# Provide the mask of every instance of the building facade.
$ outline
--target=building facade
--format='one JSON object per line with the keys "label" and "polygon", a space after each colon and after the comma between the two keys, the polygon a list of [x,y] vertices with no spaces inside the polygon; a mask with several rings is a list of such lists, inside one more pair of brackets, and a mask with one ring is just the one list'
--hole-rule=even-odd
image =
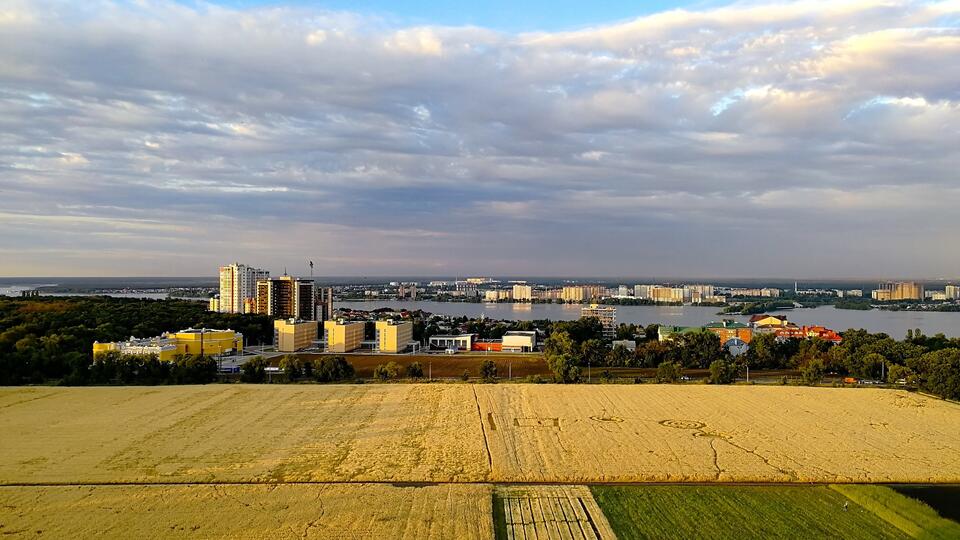
{"label": "building facade", "polygon": [[533,287],[529,285],[514,285],[512,289],[513,299],[516,301],[525,302],[529,302],[533,300]]}
{"label": "building facade", "polygon": [[473,334],[461,334],[457,335],[437,335],[429,337],[429,345],[430,349],[439,350],[447,350],[449,349],[461,351],[467,351],[472,350],[474,341],[477,337]]}
{"label": "building facade", "polygon": [[256,306],[256,313],[268,315],[277,318],[307,320],[316,320],[316,314],[315,285],[313,281],[289,276],[282,276],[277,278],[261,280],[257,283]]}
{"label": "building facade", "polygon": [[507,352],[533,352],[537,344],[537,331],[507,331],[502,338],[502,351]]}
{"label": "building facade", "polygon": [[326,344],[326,350],[329,352],[342,353],[354,351],[360,348],[364,337],[365,325],[364,321],[347,321],[342,320],[330,320],[324,321],[324,337]]}
{"label": "building facade", "polygon": [[317,321],[308,321],[293,319],[279,319],[274,321],[274,346],[278,352],[295,352],[310,348],[318,338],[318,325]]}
{"label": "building facade", "polygon": [[603,328],[603,337],[606,339],[612,339],[616,337],[616,308],[612,306],[606,306],[595,304],[581,308],[581,318],[588,317],[594,317],[599,320]]}
{"label": "building facade", "polygon": [[879,284],[878,288],[872,291],[872,299],[878,301],[920,300],[924,299],[924,288],[922,284],[914,282],[885,282]]}
{"label": "building facade", "polygon": [[408,321],[384,320],[378,320],[375,324],[375,329],[376,351],[383,353],[398,353],[405,352],[411,348],[413,341],[413,323]]}
{"label": "building facade", "polygon": [[244,306],[253,301],[256,295],[258,281],[269,278],[269,271],[255,268],[239,263],[219,267],[219,300],[218,311],[224,313],[245,313]]}
{"label": "building facade", "polygon": [[149,355],[154,354],[162,361],[172,361],[177,355],[212,356],[237,353],[243,349],[243,334],[228,329],[224,330],[203,328],[199,329],[188,328],[180,331],[149,338],[139,338],[131,337],[128,341],[109,343],[93,342],[93,353],[95,357],[99,354],[109,351],[119,351],[121,355]]}

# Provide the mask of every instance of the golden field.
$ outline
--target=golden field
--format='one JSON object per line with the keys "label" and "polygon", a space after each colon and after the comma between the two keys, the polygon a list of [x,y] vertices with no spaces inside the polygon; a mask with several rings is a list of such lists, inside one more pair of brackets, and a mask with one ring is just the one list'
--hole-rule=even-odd
{"label": "golden field", "polygon": [[109,538],[274,539],[404,539],[431,538],[492,539],[491,486],[465,484],[416,487],[398,487],[382,484],[286,484],[208,485],[183,485],[0,487],[0,534],[5,538]]}
{"label": "golden field", "polygon": [[960,406],[899,390],[683,385],[544,385],[389,384],[383,385],[220,385],[172,387],[0,388],[0,485],[41,484],[260,482],[683,482],[960,482]]}

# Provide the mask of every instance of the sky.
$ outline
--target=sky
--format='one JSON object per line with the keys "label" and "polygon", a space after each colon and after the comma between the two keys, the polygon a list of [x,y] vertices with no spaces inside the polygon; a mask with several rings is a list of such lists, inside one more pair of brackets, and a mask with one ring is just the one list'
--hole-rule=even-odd
{"label": "sky", "polygon": [[481,275],[843,278],[960,277],[960,1],[640,2],[533,2],[519,10],[506,1],[454,3],[307,1],[0,0],[0,276],[214,276],[218,265],[238,261],[279,272],[306,274],[311,259],[317,275]]}

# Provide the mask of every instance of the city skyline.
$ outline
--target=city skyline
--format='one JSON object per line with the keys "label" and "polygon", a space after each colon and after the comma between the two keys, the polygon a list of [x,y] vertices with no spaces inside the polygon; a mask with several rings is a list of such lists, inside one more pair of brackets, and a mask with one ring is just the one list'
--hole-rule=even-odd
{"label": "city skyline", "polygon": [[955,171],[960,159],[960,4],[949,2],[642,3],[631,13],[615,1],[576,21],[547,15],[503,23],[469,10],[461,18],[415,3],[390,13],[383,2],[365,2],[353,13],[337,2],[78,2],[15,0],[0,7],[0,108],[0,276],[203,276],[227,260],[295,269],[313,259],[317,276],[379,276],[532,275],[617,277],[631,274],[721,279],[782,275],[784,279],[951,278],[960,266],[953,234],[960,229],[960,192]]}

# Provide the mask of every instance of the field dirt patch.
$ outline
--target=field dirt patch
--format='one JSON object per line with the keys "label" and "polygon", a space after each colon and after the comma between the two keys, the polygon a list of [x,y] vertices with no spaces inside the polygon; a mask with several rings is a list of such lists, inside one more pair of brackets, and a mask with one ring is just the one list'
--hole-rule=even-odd
{"label": "field dirt patch", "polygon": [[500,483],[691,482],[960,483],[960,405],[897,390],[685,385],[529,385],[525,384],[253,385],[178,386],[174,387],[0,388],[0,484],[242,482],[496,482]]}
{"label": "field dirt patch", "polygon": [[0,533],[6,538],[126,538],[361,539],[365,540],[439,538],[490,539],[493,535],[490,507],[491,489],[489,485],[449,485],[414,487],[398,487],[381,484],[309,484],[229,485],[183,485],[16,487],[0,487]]}

